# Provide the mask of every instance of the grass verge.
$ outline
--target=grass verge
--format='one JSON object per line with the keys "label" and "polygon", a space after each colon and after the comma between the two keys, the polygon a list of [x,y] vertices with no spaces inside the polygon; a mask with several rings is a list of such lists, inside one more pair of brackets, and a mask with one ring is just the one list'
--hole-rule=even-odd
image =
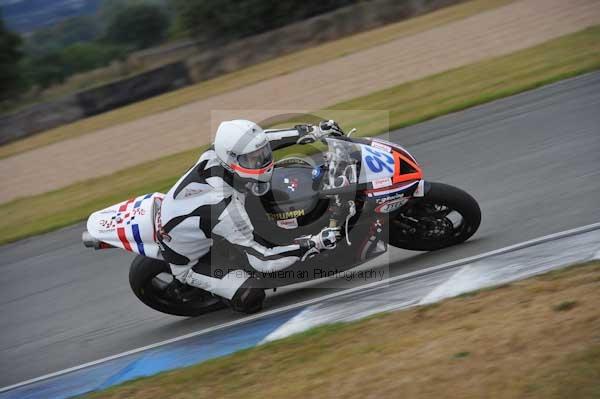
{"label": "grass verge", "polygon": [[35,135],[0,147],[0,159],[66,139],[130,121],[170,109],[268,79],[388,42],[397,38],[410,35],[452,22],[510,3],[515,0],[472,0],[465,3],[442,9],[432,13],[348,37],[262,63],[204,82],[108,112],[100,115],[88,118]]}
{"label": "grass verge", "polygon": [[[337,398],[390,397],[451,398],[585,398],[600,397],[600,310],[597,305],[600,300],[600,263],[596,262],[551,273],[551,279],[544,275],[510,284],[499,289],[482,290],[471,296],[454,298],[440,303],[392,313],[382,314],[357,322],[324,326],[278,341],[194,366],[127,383],[86,397],[90,399],[105,398],[171,398],[178,399],[202,397],[241,398],[285,397],[290,398]],[[565,301],[577,301],[578,307],[557,312],[553,307]]]}
{"label": "grass verge", "polygon": [[[333,106],[330,111],[324,109],[318,112],[323,115],[335,115],[336,111],[352,109],[389,111],[391,129],[401,127],[534,88],[545,84],[600,68],[600,25],[543,44],[505,56],[488,60],[394,87]],[[190,166],[200,153],[200,149],[195,149],[130,168],[108,176],[93,179],[48,193],[15,200],[0,206],[0,243],[5,243],[65,226],[83,219],[91,212],[134,195],[166,189]],[[386,123],[363,116],[369,113],[340,112],[342,127],[360,127],[360,133],[370,135],[384,132],[387,128]]]}

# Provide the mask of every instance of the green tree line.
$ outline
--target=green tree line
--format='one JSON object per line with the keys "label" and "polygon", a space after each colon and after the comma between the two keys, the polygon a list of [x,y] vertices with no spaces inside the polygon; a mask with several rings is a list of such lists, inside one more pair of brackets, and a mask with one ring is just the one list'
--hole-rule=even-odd
{"label": "green tree line", "polygon": [[6,29],[0,14],[1,87],[0,102],[8,100],[35,85],[43,88],[62,82],[71,75],[105,66],[118,59],[123,59],[129,52],[157,45],[169,38],[191,36],[202,42],[223,43],[263,32],[359,1],[355,0],[305,0],[301,2],[288,0],[105,0],[97,15],[71,18],[22,38]]}
{"label": "green tree line", "polygon": [[171,4],[176,11],[180,28],[201,39],[227,41],[260,33],[273,29],[357,2],[357,0],[280,0],[276,1],[268,0],[172,0]]}
{"label": "green tree line", "polygon": [[71,75],[105,66],[116,60],[124,58],[129,52],[158,44],[166,38],[171,20],[168,10],[158,2],[147,2],[139,0],[132,0],[128,2],[107,0],[98,15],[73,17],[49,28],[43,29],[23,38],[14,33],[8,31],[0,17],[0,43],[2,76],[0,96],[0,101],[6,101],[35,85],[44,88],[63,81]]}

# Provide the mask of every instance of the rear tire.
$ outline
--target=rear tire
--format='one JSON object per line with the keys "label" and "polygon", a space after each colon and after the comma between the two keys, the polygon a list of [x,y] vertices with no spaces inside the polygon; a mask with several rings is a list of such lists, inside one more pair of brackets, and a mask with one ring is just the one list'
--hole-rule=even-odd
{"label": "rear tire", "polygon": [[[403,249],[421,251],[433,251],[462,243],[471,237],[477,230],[481,222],[481,210],[476,200],[466,192],[456,187],[441,183],[432,183],[429,190],[422,199],[416,199],[414,204],[408,210],[399,212],[390,223],[389,240],[390,245]],[[425,210],[437,207],[445,208],[457,213],[462,217],[461,223],[456,226],[446,217],[437,219],[425,216],[421,220],[418,215],[425,215]],[[437,221],[438,225],[445,225],[447,230],[445,235],[438,237],[426,237],[420,229],[430,221]],[[408,221],[407,217],[416,220],[417,232],[407,233],[405,227]],[[448,230],[452,225],[452,231]]]}
{"label": "rear tire", "polygon": [[193,288],[201,294],[206,294],[201,296],[202,300],[185,302],[177,301],[165,295],[165,291],[156,286],[155,278],[162,273],[170,273],[169,267],[167,263],[163,261],[142,256],[137,256],[133,261],[130,268],[129,277],[130,286],[135,295],[145,304],[151,308],[160,312],[178,316],[193,317],[218,310],[226,307],[226,305],[220,298],[213,296],[209,293],[198,288]]}

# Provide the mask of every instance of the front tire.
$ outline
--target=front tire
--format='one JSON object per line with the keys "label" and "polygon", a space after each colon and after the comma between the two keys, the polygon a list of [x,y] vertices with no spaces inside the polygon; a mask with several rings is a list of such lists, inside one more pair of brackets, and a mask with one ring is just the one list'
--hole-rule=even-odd
{"label": "front tire", "polygon": [[389,242],[392,246],[409,250],[424,251],[433,251],[462,243],[471,237],[477,230],[481,222],[481,210],[476,200],[466,192],[456,187],[441,183],[430,183],[430,189],[423,198],[415,199],[413,204],[397,213],[390,221]]}
{"label": "front tire", "polygon": [[212,295],[208,292],[197,288],[188,287],[193,295],[186,301],[168,295],[167,288],[170,283],[169,280],[170,272],[168,264],[163,261],[142,256],[137,256],[133,261],[130,268],[129,277],[130,286],[135,295],[145,304],[151,308],[160,312],[178,316],[193,317],[218,310],[226,307],[226,304],[219,298]]}

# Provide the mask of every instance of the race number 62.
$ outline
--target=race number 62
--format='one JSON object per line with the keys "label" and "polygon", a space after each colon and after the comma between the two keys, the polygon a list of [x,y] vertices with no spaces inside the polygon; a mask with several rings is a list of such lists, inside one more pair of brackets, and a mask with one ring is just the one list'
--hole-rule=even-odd
{"label": "race number 62", "polygon": [[384,168],[388,172],[393,173],[394,160],[392,156],[386,153],[374,150],[374,149],[365,146],[364,148],[370,155],[365,156],[365,161],[369,169],[374,172],[377,173],[381,172]]}

